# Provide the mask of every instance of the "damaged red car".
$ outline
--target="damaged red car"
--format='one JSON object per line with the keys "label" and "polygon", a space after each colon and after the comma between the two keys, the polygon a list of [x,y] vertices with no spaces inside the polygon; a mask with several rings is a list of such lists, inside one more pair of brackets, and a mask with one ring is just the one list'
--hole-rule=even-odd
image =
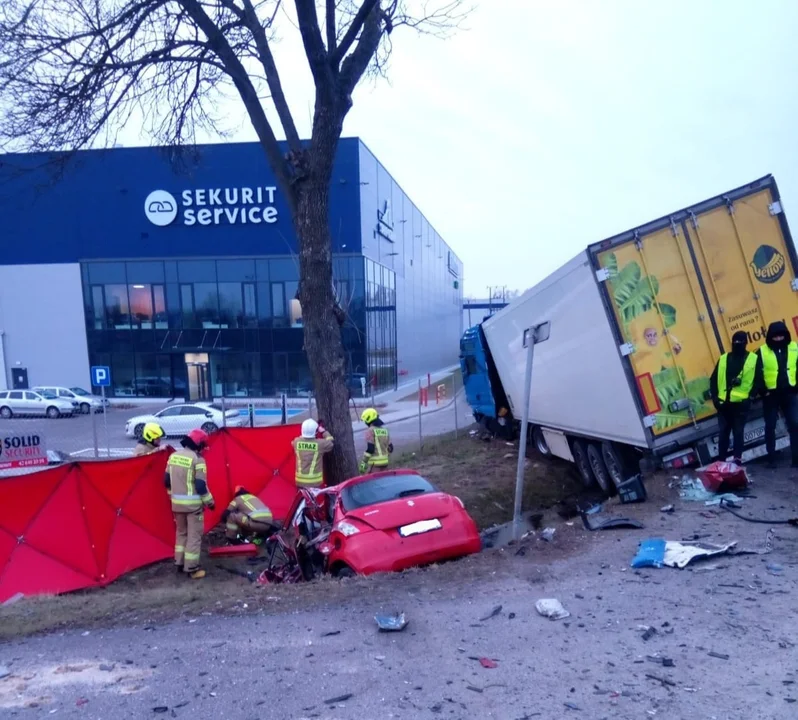
{"label": "damaged red car", "polygon": [[268,567],[261,575],[260,582],[295,582],[311,579],[325,573],[340,577],[402,570],[466,556],[481,551],[481,539],[475,523],[459,498],[439,491],[426,479],[413,470],[392,470],[356,477],[331,488],[299,490],[281,531],[268,539]]}

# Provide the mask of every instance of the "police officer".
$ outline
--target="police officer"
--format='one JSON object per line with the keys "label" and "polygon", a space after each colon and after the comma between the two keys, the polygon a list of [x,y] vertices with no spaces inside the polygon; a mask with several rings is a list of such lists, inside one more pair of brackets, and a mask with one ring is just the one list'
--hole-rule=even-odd
{"label": "police officer", "polygon": [[775,466],[775,432],[779,411],[783,415],[790,435],[792,459],[792,467],[798,468],[798,405],[796,372],[798,368],[798,344],[792,340],[790,332],[784,322],[777,321],[770,324],[766,337],[766,342],[759,349],[762,366],[764,394],[763,407],[764,413],[766,446],[770,465]]}
{"label": "police officer", "polygon": [[390,440],[390,434],[375,408],[368,408],[361,414],[361,420],[368,426],[365,433],[366,449],[360,463],[359,469],[361,473],[371,473],[375,468],[379,470],[387,468],[389,461],[389,456],[393,451],[393,446]]}
{"label": "police officer", "polygon": [[156,423],[148,423],[144,425],[141,436],[134,450],[134,456],[140,456],[149,454],[160,449],[160,441],[166,435],[161,426]]}
{"label": "police officer", "polygon": [[[296,467],[295,478],[297,487],[321,487],[323,483],[323,456],[331,451],[334,446],[334,440],[331,434],[310,417],[301,424],[301,436],[292,440],[292,445],[295,453]],[[317,437],[317,433],[321,433],[321,437]]]}
{"label": "police officer", "polygon": [[257,541],[270,535],[277,529],[271,510],[257,497],[241,485],[235,488],[235,495],[222,516],[222,521],[226,523],[226,538],[233,542],[254,536],[254,540]]}
{"label": "police officer", "polygon": [[200,566],[201,543],[204,529],[204,508],[214,509],[215,505],[213,497],[207,486],[207,469],[202,453],[207,445],[208,435],[199,428],[189,432],[181,441],[182,449],[172,453],[167,463],[165,483],[171,497],[172,510],[176,527],[175,554],[175,565],[178,570],[186,573],[193,579],[203,579],[206,573]]}
{"label": "police officer", "polygon": [[741,330],[733,334],[731,351],[721,356],[710,379],[710,389],[714,405],[718,412],[719,436],[719,460],[726,460],[728,455],[730,435],[733,435],[733,454],[735,462],[740,463],[744,447],[744,430],[753,392],[761,385],[761,365],[757,354],[747,351],[747,334]]}

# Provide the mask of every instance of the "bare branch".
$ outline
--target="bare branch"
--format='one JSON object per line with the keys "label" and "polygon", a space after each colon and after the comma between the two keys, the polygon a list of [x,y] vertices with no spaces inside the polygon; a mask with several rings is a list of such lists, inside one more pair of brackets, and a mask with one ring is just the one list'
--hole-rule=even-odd
{"label": "bare branch", "polygon": [[303,44],[316,87],[317,92],[324,92],[328,97],[332,97],[332,87],[334,80],[332,70],[328,62],[328,54],[323,42],[319,25],[315,0],[295,0],[298,21]]}
{"label": "bare branch", "polygon": [[363,28],[367,18],[375,7],[379,5],[379,0],[364,0],[351,22],[338,47],[331,53],[330,62],[332,66],[337,68],[346,54],[352,46]]}
{"label": "bare branch", "polygon": [[336,48],[337,38],[336,13],[336,0],[326,0],[326,14],[325,19],[326,23],[327,45],[327,51],[329,55],[333,54]]}

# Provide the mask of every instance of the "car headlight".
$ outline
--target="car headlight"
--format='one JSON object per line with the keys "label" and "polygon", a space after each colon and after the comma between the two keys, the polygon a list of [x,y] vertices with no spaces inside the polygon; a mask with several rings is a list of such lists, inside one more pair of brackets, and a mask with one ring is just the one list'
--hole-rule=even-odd
{"label": "car headlight", "polygon": [[354,525],[344,520],[339,522],[335,528],[340,532],[346,537],[353,535],[359,532],[359,529]]}

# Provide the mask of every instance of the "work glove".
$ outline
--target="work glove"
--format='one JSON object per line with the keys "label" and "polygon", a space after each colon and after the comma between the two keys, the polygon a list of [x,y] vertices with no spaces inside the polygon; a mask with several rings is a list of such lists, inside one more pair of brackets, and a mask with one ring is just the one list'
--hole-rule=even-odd
{"label": "work glove", "polygon": [[367,469],[367,465],[365,461],[361,461],[359,465],[359,472],[364,473],[365,473]]}

